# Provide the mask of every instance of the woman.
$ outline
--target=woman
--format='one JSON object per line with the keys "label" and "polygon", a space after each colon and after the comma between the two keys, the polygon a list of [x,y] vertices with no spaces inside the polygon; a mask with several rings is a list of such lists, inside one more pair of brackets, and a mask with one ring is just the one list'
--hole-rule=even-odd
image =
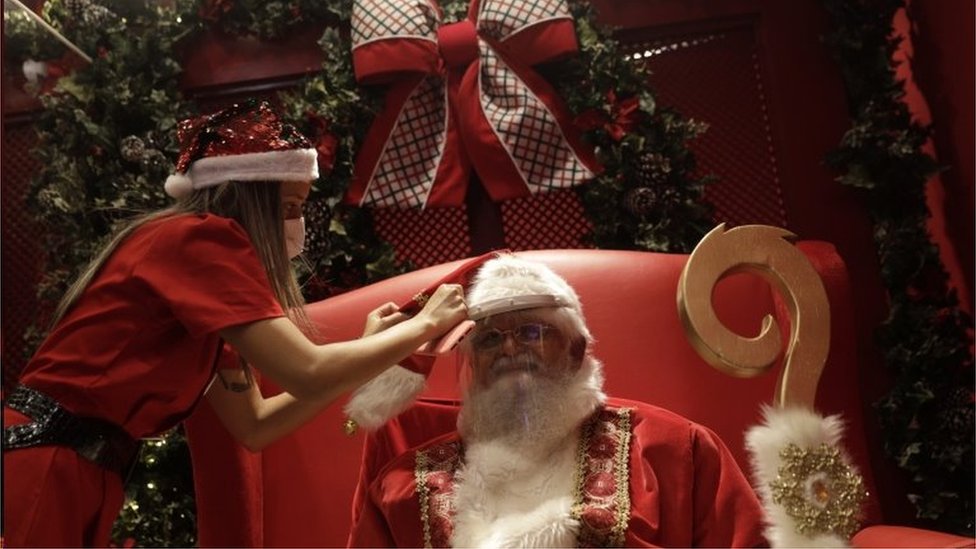
{"label": "woman", "polygon": [[[467,317],[460,286],[441,285],[419,313],[407,319],[389,302],[368,315],[363,339],[322,345],[313,344],[289,258],[300,249],[303,232],[300,210],[318,173],[315,149],[291,127],[282,123],[268,104],[249,102],[181,123],[179,133],[182,150],[175,175],[166,180],[166,192],[179,199],[173,206],[133,221],[107,245],[70,289],[58,309],[52,331],[21,374],[20,385],[4,398],[4,545],[60,546],[107,545],[112,524],[123,502],[123,477],[137,454],[137,439],[167,431],[188,415],[216,377],[210,400],[231,433],[255,450],[295,428],[335,398],[365,382]],[[216,369],[224,342],[288,393],[263,400],[245,371],[229,374]]]}

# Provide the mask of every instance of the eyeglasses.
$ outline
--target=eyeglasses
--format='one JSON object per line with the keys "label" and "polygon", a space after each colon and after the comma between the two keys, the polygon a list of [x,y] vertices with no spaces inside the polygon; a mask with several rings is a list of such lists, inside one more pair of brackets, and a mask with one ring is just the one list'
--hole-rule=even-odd
{"label": "eyeglasses", "polygon": [[512,335],[516,343],[523,345],[539,345],[550,331],[555,331],[554,327],[546,324],[536,323],[527,323],[508,330],[489,329],[478,333],[472,338],[472,347],[478,351],[485,351],[495,349],[504,343],[508,335]]}

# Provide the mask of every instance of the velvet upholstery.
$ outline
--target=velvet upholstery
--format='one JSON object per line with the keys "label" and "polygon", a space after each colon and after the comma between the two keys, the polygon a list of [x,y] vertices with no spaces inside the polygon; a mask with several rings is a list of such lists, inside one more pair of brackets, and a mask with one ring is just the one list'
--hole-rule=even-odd
{"label": "velvet upholstery", "polygon": [[[605,250],[545,250],[518,253],[523,257],[548,263],[579,292],[588,324],[597,341],[592,351],[605,363],[606,393],[615,397],[644,401],[671,409],[714,430],[725,441],[745,471],[750,470],[743,438],[744,430],[760,421],[760,404],[771,402],[777,371],[749,379],[731,377],[708,366],[689,345],[678,317],[675,291],[687,255]],[[290,436],[276,442],[259,455],[249,454],[231,441],[205,404],[186,424],[193,459],[199,514],[199,546],[343,546],[346,539],[367,434],[344,435],[341,401]],[[875,494],[864,435],[848,272],[832,244],[811,241],[797,244],[823,278],[831,306],[831,349],[817,395],[817,410],[824,414],[842,414],[847,426],[846,446],[861,470],[870,494]],[[458,360],[447,354],[435,363],[422,408],[409,411],[370,438],[364,471],[373,470],[399,451],[421,442],[416,432],[434,436],[453,427],[453,403],[458,397]],[[461,263],[457,261],[413,272],[307,306],[308,313],[326,342],[359,337],[366,312],[386,301],[402,302]],[[731,328],[746,336],[757,335],[763,314],[772,313],[787,327],[786,310],[760,277],[738,274],[721,281],[713,296],[718,316]],[[880,523],[878,502],[872,499],[866,506],[865,526]],[[411,423],[405,430],[396,428],[404,422]],[[276,390],[268,383],[263,383],[267,392]]]}

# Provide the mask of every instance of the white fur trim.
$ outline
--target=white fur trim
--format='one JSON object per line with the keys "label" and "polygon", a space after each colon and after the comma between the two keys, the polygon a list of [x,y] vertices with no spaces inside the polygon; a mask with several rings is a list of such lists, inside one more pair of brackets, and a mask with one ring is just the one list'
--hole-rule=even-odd
{"label": "white fur trim", "polygon": [[[843,422],[839,415],[823,417],[815,412],[801,408],[778,408],[764,407],[764,423],[750,428],[746,433],[746,446],[750,454],[754,479],[765,510],[766,528],[764,534],[773,548],[788,547],[849,547],[849,541],[839,536],[827,534],[808,537],[797,530],[795,521],[788,514],[783,506],[773,502],[771,482],[777,478],[782,462],[780,451],[792,443],[801,448],[816,448],[823,444],[839,446],[844,430]],[[844,454],[844,459],[850,464],[849,458]]]}
{"label": "white fur trim", "polygon": [[[318,179],[317,151],[313,149],[290,149],[292,150],[271,151],[233,155],[215,156],[202,158],[192,163],[186,174],[192,184],[194,190],[216,185],[229,181],[306,181]],[[179,197],[169,192],[167,187],[167,192],[172,196]]]}
{"label": "white fur trim", "polygon": [[519,258],[514,255],[502,255],[486,262],[479,270],[466,296],[468,306],[477,308],[494,300],[531,295],[550,295],[558,298],[562,305],[570,308],[575,314],[577,326],[582,334],[590,341],[591,337],[584,320],[580,299],[572,287],[561,277],[544,264]]}
{"label": "white fur trim", "polygon": [[193,187],[192,180],[188,177],[186,175],[177,173],[169,176],[164,185],[164,189],[167,194],[168,195],[174,198],[179,198],[187,195],[192,191]]}
{"label": "white fur trim", "polygon": [[[571,517],[572,498],[567,496],[540,502],[537,506],[523,513],[514,513],[503,516],[494,521],[472,520],[473,517],[464,517],[461,528],[456,529],[452,542],[452,547],[519,548],[540,548],[577,547],[580,526],[579,521]],[[462,513],[470,515],[474,513]]]}
{"label": "white fur trim", "polygon": [[576,547],[578,542],[579,522],[571,516],[576,462],[576,437],[569,437],[556,453],[545,457],[525,453],[511,446],[492,442],[473,444],[466,450],[465,465],[458,475],[458,482],[455,487],[455,504],[456,512],[451,543],[452,547]]}
{"label": "white fur trim", "polygon": [[374,430],[382,426],[385,422],[401,413],[409,407],[426,386],[426,377],[396,364],[377,376],[356,390],[344,408],[346,415],[361,427],[368,430]]}

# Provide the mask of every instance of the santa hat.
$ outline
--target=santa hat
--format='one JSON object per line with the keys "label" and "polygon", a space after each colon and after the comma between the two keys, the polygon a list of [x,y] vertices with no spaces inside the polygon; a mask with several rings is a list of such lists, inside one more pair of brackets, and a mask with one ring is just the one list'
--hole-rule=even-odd
{"label": "santa hat", "polygon": [[569,309],[574,326],[588,341],[592,339],[583,315],[581,302],[574,289],[561,277],[544,264],[519,258],[514,255],[505,255],[487,262],[479,271],[468,290],[466,298],[470,319],[476,320],[507,312],[543,307],[564,307]]}
{"label": "santa hat", "polygon": [[433,360],[433,354],[453,349],[457,343],[473,326],[473,322],[496,314],[541,307],[565,307],[570,311],[574,326],[589,342],[591,335],[587,328],[578,296],[568,283],[544,264],[525,260],[508,253],[492,252],[465,262],[457,269],[401,306],[399,310],[408,312],[418,310],[437,286],[443,283],[465,283],[476,268],[480,266],[468,289],[466,299],[468,307],[469,321],[460,325],[431,347],[437,348],[426,355],[413,355],[407,360],[388,369],[355,391],[345,407],[347,417],[346,432],[352,435],[358,427],[374,430],[409,407],[425,387]]}
{"label": "santa hat", "polygon": [[166,193],[175,198],[187,196],[193,191],[231,181],[305,181],[318,179],[317,152],[310,142],[292,126],[281,121],[268,102],[249,100],[232,106],[213,114],[196,117],[179,122],[177,134],[181,149],[174,174],[169,176],[164,184]]}

